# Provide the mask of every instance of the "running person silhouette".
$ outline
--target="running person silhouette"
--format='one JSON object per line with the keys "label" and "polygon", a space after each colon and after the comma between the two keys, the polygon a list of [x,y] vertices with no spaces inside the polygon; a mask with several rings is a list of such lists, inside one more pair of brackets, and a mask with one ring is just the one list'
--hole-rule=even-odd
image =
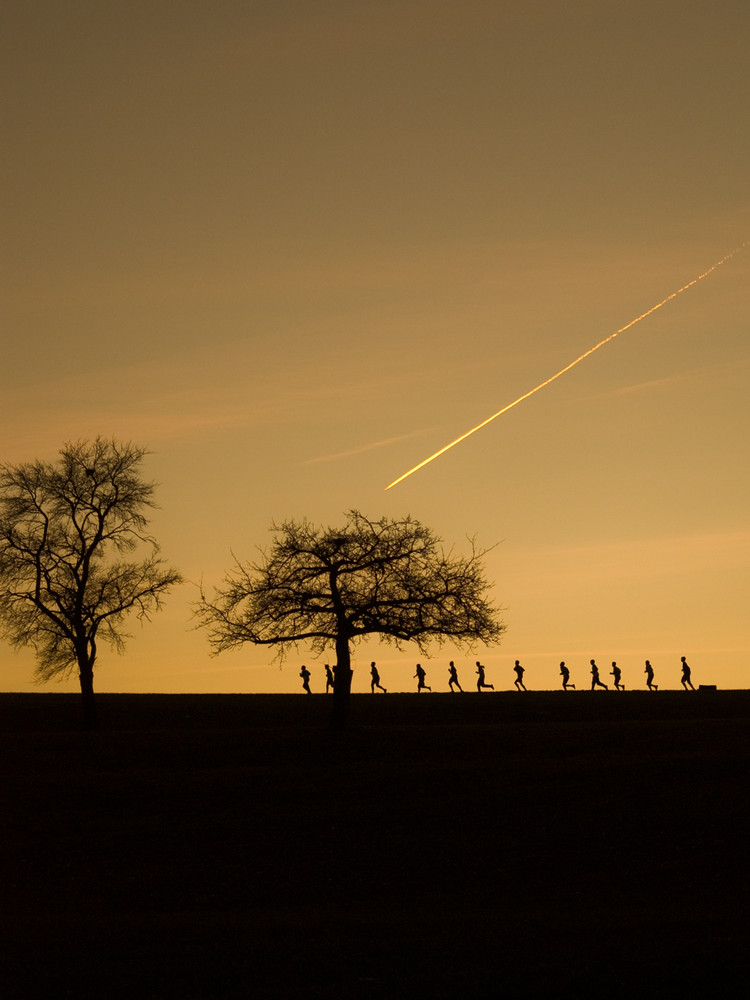
{"label": "running person silhouette", "polygon": [[311,694],[311,691],[309,683],[311,674],[304,664],[303,664],[299,675],[303,681],[303,689],[307,692],[305,693]]}
{"label": "running person silhouette", "polygon": [[419,662],[416,666],[416,672],[414,677],[418,679],[417,693],[424,689],[431,691],[431,688],[425,684],[426,673]]}
{"label": "running person silhouette", "polygon": [[570,673],[565,663],[565,661],[561,661],[560,666],[560,674],[563,678],[562,682],[562,686],[563,690],[567,690],[569,688],[575,689],[575,685],[569,682]]}
{"label": "running person silhouette", "polygon": [[517,678],[514,683],[517,689],[527,691],[523,681],[524,669],[520,664],[519,660],[516,660],[513,668],[517,676]]}
{"label": "running person silhouette", "polygon": [[612,661],[612,668],[611,674],[614,678],[614,685],[615,689],[620,690],[625,690],[625,685],[621,683],[621,670],[617,665],[616,661]]}
{"label": "running person silhouette", "polygon": [[682,671],[681,684],[685,690],[695,690],[691,680],[691,670],[684,655],[681,658]]}
{"label": "running person silhouette", "polygon": [[645,660],[645,666],[646,682],[649,690],[658,690],[658,685],[653,684],[654,676],[654,672],[649,660]]}
{"label": "running person silhouette", "polygon": [[463,691],[458,678],[457,669],[454,664],[454,661],[450,661],[449,666],[449,688],[452,694],[454,691],[454,684],[457,687],[459,692],[463,692]]}
{"label": "running person silhouette", "polygon": [[329,664],[325,664],[324,666],[326,677],[326,694],[334,689],[334,677]]}
{"label": "running person silhouette", "polygon": [[376,667],[375,661],[373,661],[370,668],[371,676],[371,691],[374,695],[376,687],[380,689],[383,693],[387,693],[387,690],[381,685],[379,673]]}
{"label": "running person silhouette", "polygon": [[599,670],[594,659],[590,659],[591,669],[591,673],[592,679],[591,688],[592,692],[597,686],[608,690],[608,686],[600,680]]}
{"label": "running person silhouette", "polygon": [[476,674],[478,675],[477,684],[477,691],[481,693],[483,688],[488,688],[494,691],[494,685],[486,683],[485,678],[485,667],[478,661],[476,661]]}

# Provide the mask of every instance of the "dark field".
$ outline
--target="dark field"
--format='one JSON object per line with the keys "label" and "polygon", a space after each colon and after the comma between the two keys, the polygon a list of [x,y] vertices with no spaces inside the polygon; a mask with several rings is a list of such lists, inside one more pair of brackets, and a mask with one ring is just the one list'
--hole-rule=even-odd
{"label": "dark field", "polygon": [[78,697],[64,694],[0,695],[0,823],[0,994],[4,998],[300,998],[651,997],[748,995],[748,901],[750,692],[354,695],[350,730],[339,735],[326,729],[330,702],[323,696],[99,695],[101,729],[80,733]]}

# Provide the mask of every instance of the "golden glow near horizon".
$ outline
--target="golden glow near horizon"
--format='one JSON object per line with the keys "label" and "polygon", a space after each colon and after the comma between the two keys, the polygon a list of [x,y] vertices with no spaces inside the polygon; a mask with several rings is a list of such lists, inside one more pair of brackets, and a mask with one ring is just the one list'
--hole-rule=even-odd
{"label": "golden glow near horizon", "polygon": [[[215,658],[191,617],[199,580],[210,592],[237,558],[251,560],[270,542],[270,523],[294,519],[335,526],[350,508],[375,518],[413,516],[462,552],[467,534],[489,549],[485,569],[509,629],[502,646],[467,656],[451,645],[422,660],[434,691],[447,690],[447,661],[454,658],[461,677],[480,657],[496,690],[512,687],[517,656],[530,690],[558,688],[561,658],[578,686],[591,659],[619,662],[627,688],[644,686],[643,661],[650,657],[661,690],[679,686],[680,655],[687,654],[696,683],[749,687],[750,465],[744,459],[750,415],[750,246],[697,289],[607,352],[591,346],[750,237],[750,130],[739,128],[750,100],[747,48],[750,6],[731,0],[661,4],[505,0],[289,3],[133,3],[120,18],[110,4],[8,3],[0,42],[4,77],[3,268],[2,463],[54,460],[63,443],[109,436],[149,448],[146,476],[158,484],[151,528],[163,555],[187,580],[143,629],[135,618],[123,657],[105,647],[97,660],[96,690],[106,692],[300,693],[299,663],[308,662],[314,692],[324,689],[323,667],[303,646],[281,667],[268,647],[251,645]],[[355,691],[369,691],[369,664],[376,659],[387,690],[414,690],[417,649],[372,642],[355,647]],[[38,690],[33,649],[16,650],[0,637],[0,690],[76,692],[77,677]],[[385,483],[517,398],[530,401],[430,469],[385,492]]]}
{"label": "golden glow near horizon", "polygon": [[542,382],[443,447],[387,485],[384,490],[389,490],[499,417],[551,383],[580,363],[596,351],[629,329],[696,284],[738,253],[747,245],[747,240],[712,265],[706,270],[647,310],[590,348],[556,373]]}

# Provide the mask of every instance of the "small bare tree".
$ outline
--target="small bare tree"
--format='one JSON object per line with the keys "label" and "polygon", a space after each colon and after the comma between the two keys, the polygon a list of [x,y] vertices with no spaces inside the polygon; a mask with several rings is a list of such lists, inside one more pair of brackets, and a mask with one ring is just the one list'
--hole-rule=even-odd
{"label": "small bare tree", "polygon": [[202,591],[196,612],[200,625],[206,628],[215,653],[249,643],[279,646],[279,658],[303,642],[317,655],[333,646],[337,662],[334,689],[334,727],[341,728],[345,723],[351,685],[351,645],[369,635],[377,635],[401,649],[400,643],[413,641],[423,653],[429,643],[451,641],[470,650],[478,641],[489,645],[499,641],[505,628],[486,596],[489,587],[482,566],[485,550],[477,550],[473,542],[468,557],[442,551],[440,539],[414,519],[371,521],[357,511],[350,511],[344,529],[319,528],[306,521],[271,525],[276,538],[260,562],[244,564],[238,560],[210,601]]}
{"label": "small bare tree", "polygon": [[[32,646],[37,657],[36,679],[41,683],[78,669],[86,726],[95,726],[93,677],[98,643],[101,639],[121,652],[125,643],[124,620],[131,611],[144,621],[161,606],[163,595],[182,579],[179,573],[162,563],[155,540],[146,533],[148,510],[156,506],[153,500],[155,484],[143,481],[140,470],[146,449],[99,438],[63,446],[57,463],[41,462],[0,466],[0,632],[15,646]],[[122,558],[143,546],[148,551],[138,562]]]}

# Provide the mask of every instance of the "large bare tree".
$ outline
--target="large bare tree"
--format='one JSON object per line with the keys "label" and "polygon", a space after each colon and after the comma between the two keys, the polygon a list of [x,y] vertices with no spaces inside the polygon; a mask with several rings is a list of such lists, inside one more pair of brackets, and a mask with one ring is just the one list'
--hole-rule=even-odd
{"label": "large bare tree", "polygon": [[250,643],[278,646],[281,659],[291,649],[303,643],[316,655],[333,646],[336,656],[333,725],[344,726],[351,685],[351,646],[368,635],[376,635],[400,648],[402,642],[415,642],[423,653],[429,643],[450,641],[469,650],[479,643],[498,643],[505,629],[487,595],[490,586],[483,575],[484,552],[471,543],[470,555],[460,556],[443,550],[440,539],[413,518],[373,521],[351,510],[342,529],[316,527],[306,520],[272,525],[274,543],[258,562],[243,563],[238,560],[210,601],[203,591],[195,612],[216,653]]}
{"label": "large bare tree", "polygon": [[[163,564],[155,540],[147,533],[148,513],[154,506],[155,483],[143,481],[141,467],[146,450],[136,445],[98,438],[92,442],[84,441],[63,446],[56,463],[41,461],[25,464],[0,466],[0,631],[15,646],[32,646],[37,656],[36,680],[43,682],[78,670],[86,725],[95,725],[93,679],[98,644],[102,640],[121,652],[125,641],[124,620],[132,612],[145,621],[161,606],[163,595],[182,579],[179,573]],[[145,550],[139,560],[125,558],[140,549]]]}

